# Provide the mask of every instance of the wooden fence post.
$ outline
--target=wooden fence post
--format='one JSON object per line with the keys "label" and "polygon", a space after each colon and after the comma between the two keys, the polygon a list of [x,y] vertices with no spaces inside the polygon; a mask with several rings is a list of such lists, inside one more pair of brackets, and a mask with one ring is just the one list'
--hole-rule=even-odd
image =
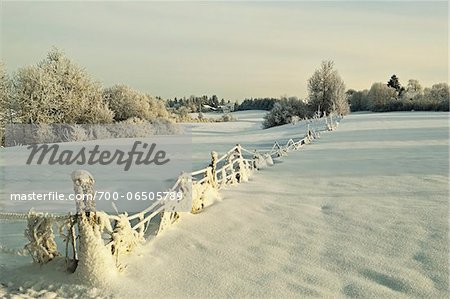
{"label": "wooden fence post", "polygon": [[211,161],[210,165],[211,169],[213,182],[212,182],[214,187],[217,188],[217,172],[216,174],[217,165],[218,153],[214,151],[212,151],[211,154]]}
{"label": "wooden fence post", "polygon": [[94,193],[95,195],[94,187],[95,181],[91,173],[87,171],[83,170],[77,170],[72,172],[71,176],[74,186],[74,190],[76,198],[76,209],[78,215],[85,213],[88,217],[90,212],[95,212],[95,202]]}

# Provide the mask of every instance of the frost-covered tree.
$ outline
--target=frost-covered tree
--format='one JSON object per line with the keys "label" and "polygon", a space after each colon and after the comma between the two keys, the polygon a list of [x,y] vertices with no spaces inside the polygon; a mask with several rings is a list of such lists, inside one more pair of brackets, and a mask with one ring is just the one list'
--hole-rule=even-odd
{"label": "frost-covered tree", "polygon": [[367,96],[368,94],[368,90],[365,90],[361,91],[354,91],[349,94],[348,97],[349,98],[351,111],[365,111],[370,109],[370,104]]}
{"label": "frost-covered tree", "polygon": [[426,97],[430,100],[436,101],[439,102],[448,102],[449,100],[450,91],[449,86],[447,83],[437,83],[439,84],[434,84],[428,92]]}
{"label": "frost-covered tree", "polygon": [[387,108],[387,103],[392,99],[396,97],[396,90],[393,88],[389,87],[385,84],[381,83],[374,83],[369,91],[367,96],[369,101],[371,104],[371,110],[374,111],[385,111]]}
{"label": "frost-covered tree", "polygon": [[6,73],[5,68],[2,62],[0,62],[0,144],[3,144],[3,140],[4,132],[6,124],[8,121],[9,101],[8,96],[7,81],[7,77]]}
{"label": "frost-covered tree", "polygon": [[320,68],[314,72],[312,76],[308,81],[309,102],[313,110],[317,111],[319,110],[328,114],[332,112],[340,114],[347,114],[349,111],[349,106],[345,94],[345,85],[338,72],[334,67],[334,61],[323,61]]}
{"label": "frost-covered tree", "polygon": [[103,95],[104,100],[108,103],[110,108],[114,113],[114,119],[117,121],[122,121],[133,117],[137,117],[141,119],[150,121],[158,117],[167,118],[169,114],[164,103],[160,100],[156,99],[149,95],[133,89],[127,85],[119,84],[104,90]]}
{"label": "frost-covered tree", "polygon": [[408,84],[405,93],[403,94],[403,98],[411,100],[421,96],[423,93],[422,87],[419,82],[419,81],[414,79],[410,79],[408,82]]}
{"label": "frost-covered tree", "polygon": [[18,115],[22,123],[44,124],[55,123],[68,123],[72,124],[81,123],[108,123],[112,122],[113,113],[102,99],[102,88],[100,83],[93,81],[87,73],[81,67],[74,63],[59,50],[54,48],[48,53],[47,57],[36,65],[22,68],[15,74],[12,80],[13,86],[13,96],[18,105]]}

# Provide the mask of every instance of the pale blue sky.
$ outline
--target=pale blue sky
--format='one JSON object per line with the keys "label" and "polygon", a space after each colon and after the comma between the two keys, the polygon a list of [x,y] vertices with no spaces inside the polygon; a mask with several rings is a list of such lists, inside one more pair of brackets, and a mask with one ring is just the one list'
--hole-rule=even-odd
{"label": "pale blue sky", "polygon": [[372,82],[386,82],[394,72],[405,85],[410,78],[417,79],[425,86],[448,81],[448,2],[196,2],[11,2],[1,0],[1,56],[10,73],[25,65],[35,64],[43,58],[53,45],[63,49],[68,56],[87,70],[93,78],[108,86],[118,83],[124,83],[140,90],[164,97],[215,94],[226,99],[237,100],[247,97],[294,95],[304,98],[307,94],[307,80],[323,59],[333,59],[348,88],[360,89],[369,88]]}

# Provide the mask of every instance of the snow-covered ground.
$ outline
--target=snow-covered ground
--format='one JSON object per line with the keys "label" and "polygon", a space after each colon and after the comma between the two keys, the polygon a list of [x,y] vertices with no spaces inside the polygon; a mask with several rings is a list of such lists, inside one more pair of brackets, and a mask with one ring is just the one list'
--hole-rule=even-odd
{"label": "snow-covered ground", "polygon": [[[277,161],[273,167],[264,169],[252,176],[248,182],[221,191],[222,198],[197,215],[185,214],[177,224],[161,235],[149,241],[124,260],[127,267],[108,282],[106,286],[95,288],[74,284],[72,275],[63,273],[56,262],[39,267],[30,263],[31,258],[0,251],[0,281],[3,285],[0,296],[18,294],[39,297],[89,297],[104,296],[145,298],[152,297],[284,297],[419,298],[448,298],[449,276],[449,205],[448,201],[449,141],[448,113],[416,113],[355,114],[346,117],[335,132],[323,133],[321,139]],[[193,124],[193,161],[200,166],[207,164],[211,149],[222,153],[238,142],[249,148],[268,148],[276,140],[284,142],[291,137],[304,136],[304,124],[289,125],[261,131],[262,112],[238,112],[237,122],[223,123]],[[22,236],[24,222],[2,223],[0,245],[17,249],[26,242]]]}

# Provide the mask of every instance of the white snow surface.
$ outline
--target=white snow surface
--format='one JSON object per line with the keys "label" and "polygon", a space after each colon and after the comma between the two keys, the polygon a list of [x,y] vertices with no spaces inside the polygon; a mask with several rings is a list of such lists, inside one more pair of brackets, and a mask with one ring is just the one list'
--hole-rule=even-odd
{"label": "white snow surface", "polygon": [[[220,191],[221,199],[213,202],[197,215],[183,214],[177,223],[162,234],[149,240],[121,262],[128,266],[121,272],[108,278],[105,286],[84,286],[71,275],[62,271],[63,262],[59,259],[42,267],[30,264],[31,258],[1,252],[0,297],[77,297],[82,298],[109,297],[120,298],[183,297],[254,297],[401,298],[447,298],[449,289],[449,184],[449,132],[448,113],[416,113],[355,114],[344,118],[337,131],[322,133],[321,138],[281,159],[274,159],[274,165],[255,173],[247,182]],[[262,112],[239,112],[238,121],[229,123],[193,124],[193,161],[204,161],[207,165],[211,149],[222,153],[237,143],[253,148],[270,147],[275,140],[282,141],[305,134],[304,125],[287,125],[263,131],[260,127]],[[2,242],[18,241],[25,222],[13,222],[17,232],[2,223]]]}

